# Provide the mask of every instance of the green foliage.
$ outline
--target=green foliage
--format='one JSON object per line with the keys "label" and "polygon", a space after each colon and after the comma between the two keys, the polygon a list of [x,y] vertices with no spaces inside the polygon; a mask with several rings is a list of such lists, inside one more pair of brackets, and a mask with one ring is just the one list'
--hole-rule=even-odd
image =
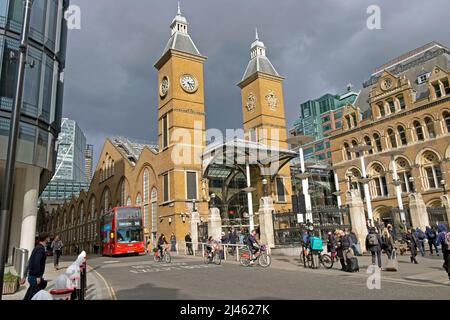
{"label": "green foliage", "polygon": [[15,275],[14,276],[11,272],[7,272],[4,276],[4,280],[5,282],[8,281],[8,282],[13,281],[18,281],[19,279],[19,277]]}

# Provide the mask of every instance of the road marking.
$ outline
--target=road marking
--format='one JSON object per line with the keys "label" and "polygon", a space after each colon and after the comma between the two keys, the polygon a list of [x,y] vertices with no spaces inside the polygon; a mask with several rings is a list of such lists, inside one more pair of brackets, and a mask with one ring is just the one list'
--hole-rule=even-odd
{"label": "road marking", "polygon": [[120,261],[115,260],[117,261],[106,261],[102,263],[106,264],[117,263]]}
{"label": "road marking", "polygon": [[110,296],[111,300],[117,300],[117,297],[113,288],[108,283],[104,277],[99,273],[91,267],[89,265],[88,268],[101,278],[105,284],[106,287]]}

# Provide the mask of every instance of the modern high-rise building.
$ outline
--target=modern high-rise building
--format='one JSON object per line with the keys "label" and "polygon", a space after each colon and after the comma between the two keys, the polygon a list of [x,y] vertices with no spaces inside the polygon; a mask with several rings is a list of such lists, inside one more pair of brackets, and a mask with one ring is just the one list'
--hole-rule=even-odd
{"label": "modern high-rise building", "polygon": [[[12,206],[11,235],[9,241],[9,256],[13,247],[27,248],[30,252],[34,248],[38,197],[55,172],[56,157],[55,144],[60,131],[63,97],[63,85],[66,49],[67,27],[64,17],[64,12],[69,6],[69,0],[35,0],[32,6],[28,52],[28,60],[34,63],[26,65],[18,144]],[[10,126],[11,112],[14,102],[19,62],[19,48],[23,18],[23,0],[1,0],[0,5],[0,188],[3,187],[4,172]]]}
{"label": "modern high-rise building", "polygon": [[85,173],[86,181],[89,183],[92,177],[92,171],[93,151],[93,145],[89,144],[87,144],[84,154],[85,158]]}
{"label": "modern high-rise building", "polygon": [[74,196],[78,196],[82,189],[87,190],[89,186],[85,171],[85,154],[87,147],[86,138],[76,121],[66,118],[62,118],[61,130],[58,141],[58,150],[55,174],[53,178],[44,191],[41,196],[42,200],[47,203],[57,203],[65,200],[69,200]]}
{"label": "modern high-rise building", "polygon": [[290,131],[290,135],[307,135],[315,138],[312,142],[304,146],[304,157],[314,162],[319,161],[329,160],[331,157],[330,143],[328,137],[334,129],[338,129],[342,127],[342,109],[348,104],[352,104],[358,96],[358,93],[352,91],[351,85],[348,85],[346,94],[338,95],[327,93],[318,98],[304,102],[300,106],[299,118],[295,121],[294,126]]}

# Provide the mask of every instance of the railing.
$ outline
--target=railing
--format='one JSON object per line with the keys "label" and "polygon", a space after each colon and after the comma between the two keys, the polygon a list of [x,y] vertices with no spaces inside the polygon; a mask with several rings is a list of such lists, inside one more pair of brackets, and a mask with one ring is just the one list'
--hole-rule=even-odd
{"label": "railing", "polygon": [[[204,253],[206,249],[207,243],[198,242],[196,247],[194,242],[177,241],[176,246],[176,252],[178,255],[183,254],[188,256],[189,250],[188,245],[190,244],[192,246],[192,250],[193,256],[198,256],[203,257]],[[220,251],[223,251],[223,260],[227,260],[231,257],[237,261],[239,261],[240,251],[248,249],[247,245],[243,244],[239,244],[219,243]],[[269,255],[270,253],[270,248],[267,248]]]}

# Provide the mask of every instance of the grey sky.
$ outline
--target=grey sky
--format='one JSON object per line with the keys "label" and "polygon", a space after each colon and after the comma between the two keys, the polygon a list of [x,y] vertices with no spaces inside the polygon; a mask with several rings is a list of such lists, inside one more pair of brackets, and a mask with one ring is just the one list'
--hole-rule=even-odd
{"label": "grey sky", "polygon": [[[299,104],[308,99],[315,98],[327,92],[343,93],[347,84],[352,83],[357,91],[374,68],[401,54],[434,40],[450,47],[449,19],[450,4],[449,0],[384,0],[304,0],[181,0],[182,13],[190,21],[189,33],[202,54],[208,57],[205,67],[206,128],[239,128],[242,124],[240,91],[236,84],[241,78],[248,62],[250,45],[254,38],[254,30],[257,26],[260,38],[268,48],[267,55],[279,73],[285,77],[284,92],[287,127],[291,127],[297,116]],[[80,6],[82,13],[82,30],[69,30],[69,37],[65,86],[64,115],[77,121],[86,134],[89,143],[94,143],[96,160],[106,137],[121,135],[149,141],[156,141],[157,93],[156,72],[153,65],[160,55],[170,35],[169,25],[176,13],[176,0],[71,0],[71,4]],[[382,30],[370,30],[366,28],[367,7],[373,4],[381,6]]]}

